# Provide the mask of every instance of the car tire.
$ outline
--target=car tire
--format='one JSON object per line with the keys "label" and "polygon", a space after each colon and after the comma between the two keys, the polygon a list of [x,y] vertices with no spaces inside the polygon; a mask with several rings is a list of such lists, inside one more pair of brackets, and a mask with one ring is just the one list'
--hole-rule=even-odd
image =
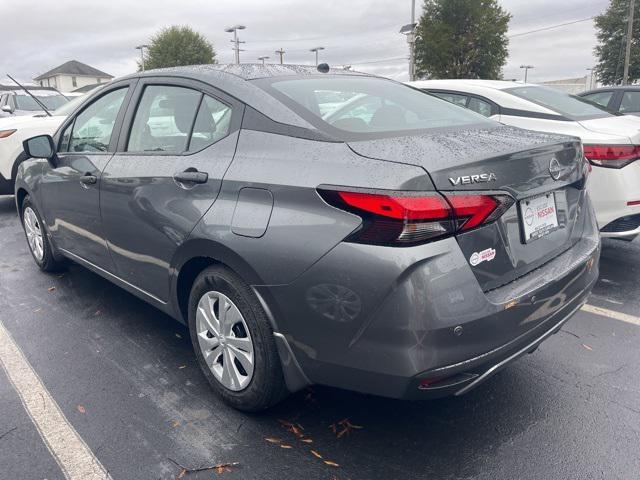
{"label": "car tire", "polygon": [[205,269],[196,279],[191,290],[189,301],[188,324],[192,343],[199,364],[205,376],[218,395],[229,405],[241,411],[254,412],[269,408],[285,398],[288,394],[271,325],[263,308],[251,288],[237,275],[226,267],[216,265]]}
{"label": "car tire", "polygon": [[30,251],[34,260],[40,269],[45,272],[54,272],[58,271],[64,266],[64,262],[56,259],[54,254],[53,247],[44,228],[44,224],[37,209],[33,204],[29,196],[26,196],[22,203],[22,213],[21,217],[24,231]]}

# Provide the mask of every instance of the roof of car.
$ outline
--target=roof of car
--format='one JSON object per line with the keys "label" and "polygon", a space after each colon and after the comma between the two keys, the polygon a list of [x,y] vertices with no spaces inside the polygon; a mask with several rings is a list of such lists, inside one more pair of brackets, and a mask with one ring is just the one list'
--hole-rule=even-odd
{"label": "roof of car", "polygon": [[288,65],[270,64],[245,63],[241,64],[213,64],[186,66],[149,70],[145,71],[143,75],[151,75],[162,73],[202,75],[211,74],[226,74],[240,78],[244,80],[253,80],[261,78],[267,78],[287,76],[298,76],[319,75],[323,74],[332,75],[355,75],[362,76],[367,74],[339,68],[330,68],[325,72],[318,71],[318,67],[306,65]]}
{"label": "roof of car", "polygon": [[640,85],[625,85],[623,86],[620,85],[616,86],[609,86],[601,87],[576,94],[580,96],[588,94],[607,91],[616,90],[640,91]]}
{"label": "roof of car", "polygon": [[420,88],[452,88],[456,86],[465,85],[480,87],[484,87],[499,90],[503,90],[516,87],[529,86],[534,86],[535,84],[526,83],[517,81],[495,80],[467,79],[449,79],[445,80],[425,80],[410,82],[409,85]]}

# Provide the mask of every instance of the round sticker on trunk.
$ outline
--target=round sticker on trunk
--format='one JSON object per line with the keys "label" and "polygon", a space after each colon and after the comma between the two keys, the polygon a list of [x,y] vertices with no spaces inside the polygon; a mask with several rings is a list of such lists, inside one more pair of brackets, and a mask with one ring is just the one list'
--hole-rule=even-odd
{"label": "round sticker on trunk", "polygon": [[472,266],[476,266],[485,261],[490,261],[494,259],[496,255],[496,250],[492,248],[489,248],[479,252],[474,252],[471,256],[469,261]]}

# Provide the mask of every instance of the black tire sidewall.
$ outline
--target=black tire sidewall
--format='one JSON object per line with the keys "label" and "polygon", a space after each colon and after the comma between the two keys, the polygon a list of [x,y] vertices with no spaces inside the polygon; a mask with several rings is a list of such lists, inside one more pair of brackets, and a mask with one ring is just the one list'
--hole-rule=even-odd
{"label": "black tire sidewall", "polygon": [[[49,272],[59,268],[59,263],[55,260],[50,242],[41,216],[37,208],[31,200],[30,196],[26,196],[22,204],[21,219],[25,235],[25,239],[27,239],[27,245],[34,261],[42,271]],[[24,213],[27,208],[31,208],[36,216],[42,233],[43,243],[43,257],[41,261],[36,257],[29,244],[24,225]]]}
{"label": "black tire sidewall", "polygon": [[[230,270],[219,266],[212,266],[203,271],[194,282],[189,299],[189,313],[188,324],[192,343],[199,364],[205,376],[218,395],[228,404],[237,409],[245,411],[258,411],[269,407],[281,399],[286,393],[281,367],[271,326],[261,305],[249,286]],[[238,307],[249,329],[253,344],[254,354],[254,372],[249,385],[241,391],[232,391],[223,386],[215,377],[207,365],[198,343],[196,324],[196,310],[199,301],[204,294],[211,291],[217,291],[227,296]]]}

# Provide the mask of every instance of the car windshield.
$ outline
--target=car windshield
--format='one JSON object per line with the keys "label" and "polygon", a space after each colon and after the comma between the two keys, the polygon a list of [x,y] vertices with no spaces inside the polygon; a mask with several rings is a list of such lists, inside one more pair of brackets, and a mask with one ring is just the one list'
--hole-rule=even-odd
{"label": "car windshield", "polygon": [[83,102],[86,97],[86,94],[72,98],[69,101],[53,111],[51,115],[58,116],[68,116],[79,104]]}
{"label": "car windshield", "polygon": [[276,79],[261,84],[266,90],[321,130],[334,136],[345,140],[383,137],[409,133],[413,131],[447,127],[456,127],[476,125],[493,126],[497,124],[476,113],[454,105],[428,94],[393,81],[374,77],[356,76],[337,76],[312,77],[292,80],[288,79]]}
{"label": "car windshield", "polygon": [[608,110],[586,99],[569,94],[552,88],[537,86],[527,86],[506,89],[505,91],[518,97],[525,99],[554,111],[572,120],[583,120],[613,116]]}
{"label": "car windshield", "polygon": [[[28,95],[15,95],[16,110],[35,111],[42,111],[41,107],[35,99]],[[54,95],[34,95],[38,100],[44,104],[47,109],[51,111],[54,110],[68,102],[68,99],[61,95],[58,94]]]}

